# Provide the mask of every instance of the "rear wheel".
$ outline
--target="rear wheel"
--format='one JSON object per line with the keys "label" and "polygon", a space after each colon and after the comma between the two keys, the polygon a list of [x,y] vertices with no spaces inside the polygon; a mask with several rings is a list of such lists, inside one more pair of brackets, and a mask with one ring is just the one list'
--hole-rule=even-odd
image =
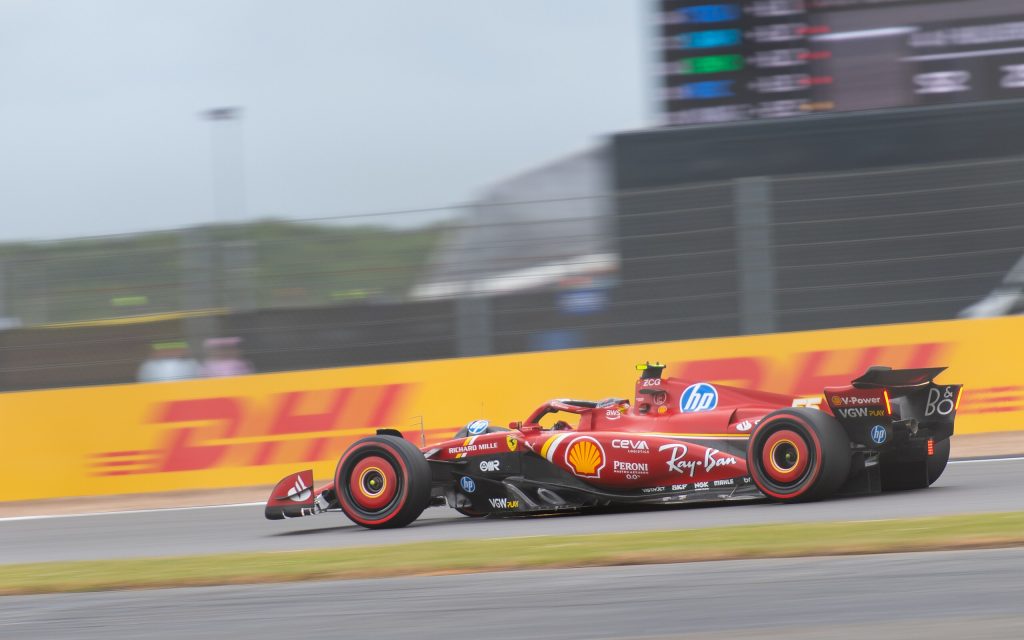
{"label": "rear wheel", "polygon": [[757,426],[748,443],[747,461],[749,473],[758,489],[771,498],[785,502],[808,501],[824,498],[836,492],[849,476],[851,455],[849,440],[844,430],[833,417],[814,409],[794,408],[776,411],[765,417]]}
{"label": "rear wheel", "polygon": [[942,474],[947,465],[950,454],[950,439],[947,438],[934,443],[934,454],[928,458],[927,466],[928,476],[928,485],[933,484]]}
{"label": "rear wheel", "polygon": [[406,526],[415,520],[429,504],[431,488],[431,472],[428,463],[418,448],[403,439],[393,436],[371,436],[357,441],[347,450],[338,463],[335,476],[335,487],[341,510],[354,522],[368,528],[393,528]]}

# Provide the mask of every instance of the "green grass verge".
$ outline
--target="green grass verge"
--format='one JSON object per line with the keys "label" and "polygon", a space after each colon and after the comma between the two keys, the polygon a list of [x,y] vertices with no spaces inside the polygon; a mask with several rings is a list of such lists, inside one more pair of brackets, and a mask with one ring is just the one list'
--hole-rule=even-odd
{"label": "green grass verge", "polygon": [[447,541],[303,551],[247,553],[158,558],[24,564],[0,566],[0,595],[124,589],[396,576],[543,568],[554,568],[736,559],[1024,546],[1024,512],[914,519],[745,526],[692,530]]}

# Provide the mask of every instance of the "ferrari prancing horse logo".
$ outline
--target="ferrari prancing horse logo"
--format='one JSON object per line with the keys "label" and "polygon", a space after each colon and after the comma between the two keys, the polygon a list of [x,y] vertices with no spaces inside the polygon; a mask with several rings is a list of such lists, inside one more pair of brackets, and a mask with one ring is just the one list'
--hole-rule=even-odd
{"label": "ferrari prancing horse logo", "polygon": [[506,439],[508,450],[511,452],[516,452],[518,445],[518,441],[513,435],[508,435]]}

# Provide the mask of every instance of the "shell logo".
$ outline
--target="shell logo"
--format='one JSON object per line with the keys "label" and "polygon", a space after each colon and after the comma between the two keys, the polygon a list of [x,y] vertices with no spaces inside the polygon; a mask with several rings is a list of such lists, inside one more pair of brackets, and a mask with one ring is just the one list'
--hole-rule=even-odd
{"label": "shell logo", "polygon": [[584,436],[574,440],[567,449],[565,456],[566,463],[575,475],[582,477],[599,478],[601,471],[605,465],[605,453],[600,443],[593,438]]}

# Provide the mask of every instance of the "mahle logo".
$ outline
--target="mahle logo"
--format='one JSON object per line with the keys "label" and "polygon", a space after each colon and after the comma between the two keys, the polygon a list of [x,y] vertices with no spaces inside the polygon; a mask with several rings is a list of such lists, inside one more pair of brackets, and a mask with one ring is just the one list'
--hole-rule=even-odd
{"label": "mahle logo", "polygon": [[701,382],[691,385],[685,389],[680,399],[680,411],[685,412],[697,412],[713,410],[717,407],[718,399],[718,393],[716,388],[710,384]]}

